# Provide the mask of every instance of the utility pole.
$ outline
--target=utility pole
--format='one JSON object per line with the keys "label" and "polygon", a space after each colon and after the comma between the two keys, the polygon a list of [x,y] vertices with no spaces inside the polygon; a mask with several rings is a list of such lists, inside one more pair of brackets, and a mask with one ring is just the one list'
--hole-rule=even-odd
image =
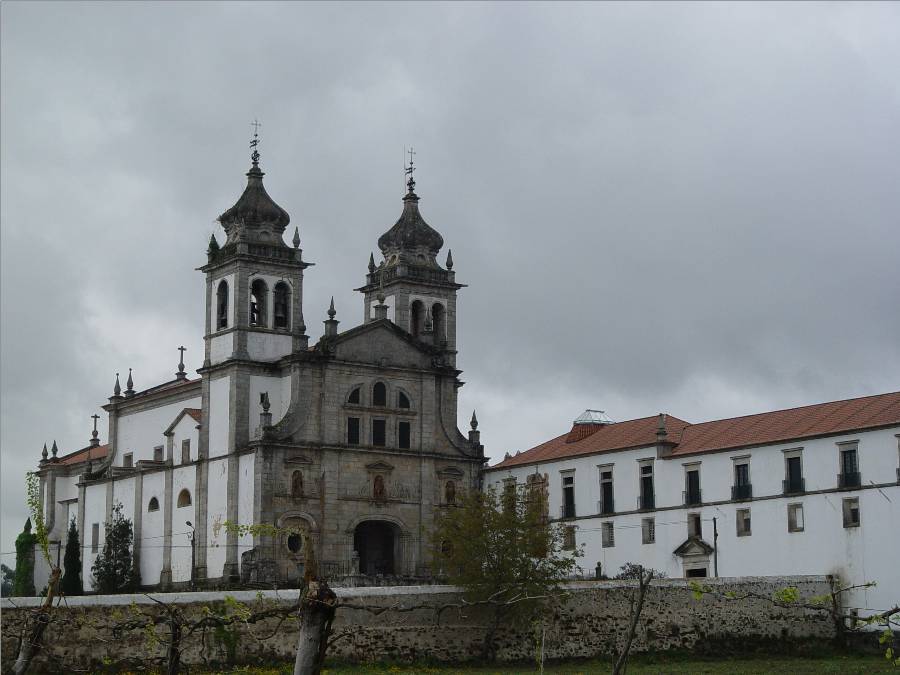
{"label": "utility pole", "polygon": [[713,552],[714,562],[714,576],[718,579],[718,554],[717,541],[718,537],[717,526],[717,517],[712,517],[714,532],[714,548]]}
{"label": "utility pole", "polygon": [[196,590],[195,578],[196,562],[195,532],[195,529],[193,525],[190,521],[186,521],[186,525],[191,529],[190,533],[191,549],[191,559],[190,582],[190,588],[192,592]]}

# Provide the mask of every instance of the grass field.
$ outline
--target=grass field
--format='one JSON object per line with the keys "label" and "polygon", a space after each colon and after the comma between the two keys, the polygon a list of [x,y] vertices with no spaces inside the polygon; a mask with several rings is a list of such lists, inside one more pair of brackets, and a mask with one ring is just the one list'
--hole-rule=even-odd
{"label": "grass field", "polygon": [[[629,662],[628,675],[670,674],[711,675],[779,674],[790,675],[841,673],[859,674],[878,673],[900,673],[900,669],[892,667],[882,656],[830,655],[819,658],[787,657],[756,658],[752,657],[707,659],[692,657],[638,655]],[[514,675],[539,672],[535,666],[528,664],[517,666],[489,667],[482,666],[462,667],[398,665],[334,665],[327,666],[322,675],[460,675],[467,674],[494,675]],[[589,661],[566,664],[547,664],[544,673],[558,675],[587,675],[611,673],[611,665],[605,661]],[[230,672],[258,675],[291,675],[291,664],[279,667],[238,669]]]}

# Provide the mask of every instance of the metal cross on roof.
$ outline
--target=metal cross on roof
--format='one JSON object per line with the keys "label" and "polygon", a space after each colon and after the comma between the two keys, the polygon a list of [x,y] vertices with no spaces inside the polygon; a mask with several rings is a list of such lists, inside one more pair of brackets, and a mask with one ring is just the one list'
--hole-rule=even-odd
{"label": "metal cross on roof", "polygon": [[408,177],[407,184],[410,193],[414,192],[415,184],[413,174],[415,170],[413,157],[416,153],[412,147],[405,153],[409,155],[409,164],[405,169],[405,173]]}

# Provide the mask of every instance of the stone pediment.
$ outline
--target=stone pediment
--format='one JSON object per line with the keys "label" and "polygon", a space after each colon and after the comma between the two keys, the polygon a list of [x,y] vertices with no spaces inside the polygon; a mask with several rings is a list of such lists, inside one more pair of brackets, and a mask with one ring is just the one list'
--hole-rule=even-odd
{"label": "stone pediment", "polygon": [[680,557],[695,556],[702,556],[709,555],[714,551],[713,547],[701,539],[696,537],[690,537],[677,548],[675,550],[673,554]]}
{"label": "stone pediment", "polygon": [[285,464],[312,464],[312,460],[307,457],[303,455],[295,455],[287,456],[283,459]]}
{"label": "stone pediment", "polygon": [[377,461],[366,465],[366,470],[373,472],[389,472],[394,469],[393,465],[386,462],[381,461]]}
{"label": "stone pediment", "polygon": [[444,478],[451,478],[460,479],[464,476],[464,472],[457,467],[453,466],[449,466],[438,470],[437,473],[438,476]]}
{"label": "stone pediment", "polygon": [[369,364],[373,363],[384,366],[423,368],[431,368],[439,352],[427,344],[414,338],[389,320],[385,319],[371,322],[349,330],[332,339],[332,348],[336,357],[342,360],[361,362]]}

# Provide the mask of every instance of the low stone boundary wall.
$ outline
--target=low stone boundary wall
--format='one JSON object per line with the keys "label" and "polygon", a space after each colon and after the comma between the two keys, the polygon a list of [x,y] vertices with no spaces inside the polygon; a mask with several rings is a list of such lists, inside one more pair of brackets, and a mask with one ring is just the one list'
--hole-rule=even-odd
{"label": "low stone boundary wall", "polygon": [[[703,579],[715,592],[696,599],[687,580],[656,580],[648,590],[633,649],[637,651],[673,649],[718,650],[723,644],[738,652],[742,646],[784,649],[797,642],[823,642],[834,638],[834,626],[827,611],[778,606],[762,598],[735,600],[724,597],[726,593],[749,593],[766,598],[789,586],[796,587],[804,600],[831,592],[826,576]],[[434,608],[460,602],[460,590],[448,586],[335,588],[340,600],[359,605],[393,608],[377,615],[365,610],[340,608],[333,628],[338,637],[328,655],[354,661],[434,661],[459,663],[476,659],[492,613],[487,607],[450,608],[438,613]],[[162,660],[169,627],[163,622],[153,630],[141,626],[148,616],[164,615],[167,610],[146,595],[78,596],[55,608],[37,664],[48,672]],[[527,625],[502,625],[496,635],[497,659],[504,662],[533,661],[542,638],[545,659],[592,658],[612,653],[627,629],[631,598],[637,583],[621,581],[569,583],[567,597],[551,603],[539,622]],[[199,630],[182,636],[182,660],[187,664],[257,663],[292,660],[297,637],[297,620],[272,617],[251,625],[237,621],[232,628]],[[287,608],[297,601],[297,590],[151,594],[195,620],[210,612],[224,614],[282,606]],[[29,610],[41,603],[39,598],[2,599],[2,669],[7,672],[15,657],[21,628]],[[408,611],[397,610],[421,605],[430,607]]]}

